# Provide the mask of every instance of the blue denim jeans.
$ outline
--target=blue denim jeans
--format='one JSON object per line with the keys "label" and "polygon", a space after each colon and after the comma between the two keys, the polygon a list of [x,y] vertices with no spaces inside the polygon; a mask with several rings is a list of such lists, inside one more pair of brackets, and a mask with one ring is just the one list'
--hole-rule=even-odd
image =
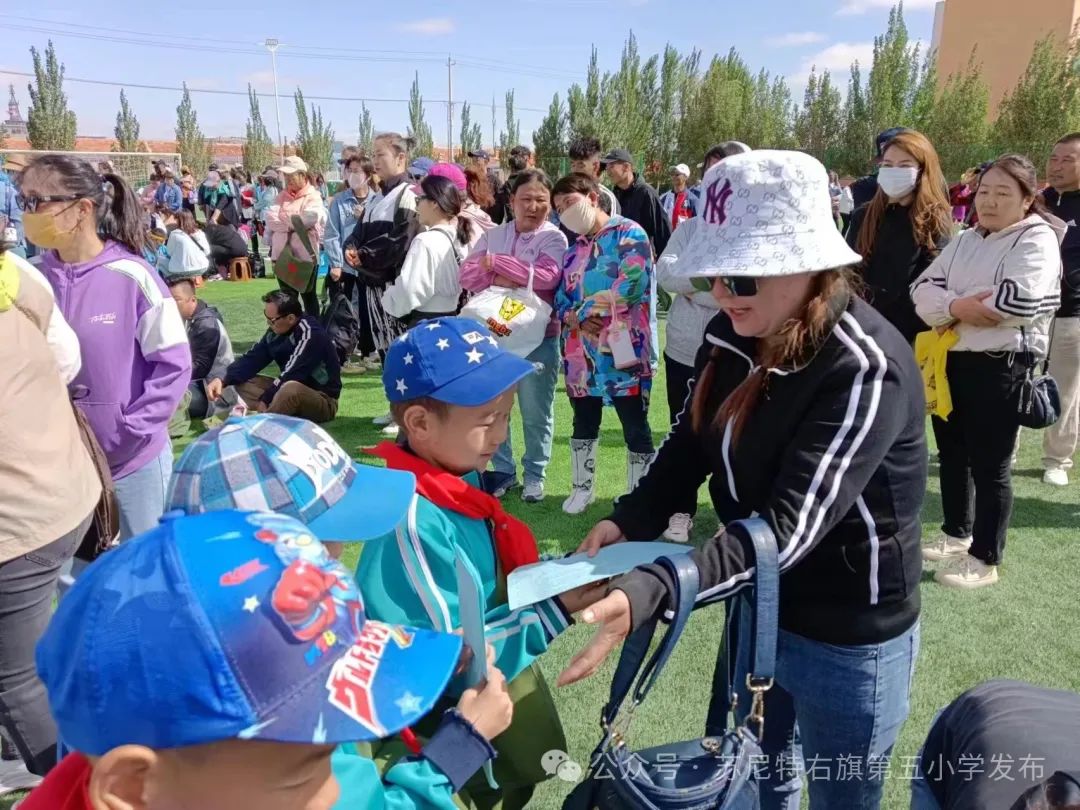
{"label": "blue denim jeans", "polygon": [[[775,685],[765,694],[765,728],[762,750],[770,759],[761,786],[761,810],[799,810],[804,776],[809,786],[810,810],[873,810],[879,807],[892,749],[909,711],[909,697],[919,645],[919,623],[901,635],[879,645],[841,646],[815,641],[781,630],[778,639]],[[738,696],[737,720],[741,722],[751,703],[746,685],[752,612],[747,602],[738,599],[733,620],[739,622],[734,685]]]}
{"label": "blue denim jeans", "polygon": [[[173,451],[171,442],[167,442],[161,453],[132,473],[114,481],[114,485],[120,514],[120,526],[119,541],[124,542],[155,527],[165,510],[166,494],[173,467]],[[59,592],[61,596],[89,564],[80,558],[72,558],[61,570],[59,582]]]}
{"label": "blue denim jeans", "polygon": [[[526,359],[537,367],[537,373],[522,379],[518,384],[517,401],[521,413],[525,443],[525,454],[522,462],[525,483],[544,482],[546,469],[551,456],[554,427],[554,399],[560,366],[560,359],[557,335],[545,339]],[[496,472],[517,476],[511,437],[509,433],[505,442],[499,447],[493,460],[493,467]]]}

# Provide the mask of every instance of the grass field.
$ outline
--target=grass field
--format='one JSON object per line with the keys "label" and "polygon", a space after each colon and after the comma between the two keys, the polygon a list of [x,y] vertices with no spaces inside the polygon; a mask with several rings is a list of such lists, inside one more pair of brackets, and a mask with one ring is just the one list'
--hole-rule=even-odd
{"label": "grass field", "polygon": [[[894,773],[916,754],[937,709],[971,686],[989,678],[1008,677],[1080,692],[1080,613],[1075,581],[1080,567],[1080,489],[1077,484],[1060,490],[1041,484],[1040,436],[1027,432],[1014,480],[1016,499],[1005,564],[998,586],[971,593],[950,592],[934,584],[929,573],[924,575],[921,653],[918,662],[910,714],[894,756]],[[657,689],[637,712],[633,738],[639,747],[701,736],[723,616],[721,607],[695,613]],[[597,475],[599,500],[583,516],[567,516],[559,509],[570,482],[568,440],[572,416],[562,386],[556,396],[556,439],[548,475],[547,500],[526,506],[515,491],[506,498],[508,509],[531,524],[543,553],[572,551],[592,525],[607,514],[611,501],[625,487],[625,455],[615,413],[605,413]],[[605,698],[613,664],[590,680],[555,693],[570,745],[570,756],[583,764],[599,737],[598,715]],[[380,437],[370,419],[386,410],[378,376],[346,377],[338,418],[327,428],[347,450],[376,443]],[[271,283],[258,281],[246,284],[216,283],[202,289],[203,297],[219,308],[240,351],[265,329],[258,297]],[[550,682],[588,638],[589,630],[575,626],[557,640],[540,661]],[[924,535],[938,530],[942,513],[934,468],[923,513]],[[651,421],[658,443],[666,431],[668,417],[662,377],[655,381]],[[558,808],[568,785],[552,780],[540,787],[531,806],[543,810]],[[908,807],[909,789],[906,780],[895,776],[888,782],[884,807],[894,810]],[[716,523],[702,488],[701,517],[693,532],[696,542],[711,535]],[[515,425],[515,447],[524,447]]]}

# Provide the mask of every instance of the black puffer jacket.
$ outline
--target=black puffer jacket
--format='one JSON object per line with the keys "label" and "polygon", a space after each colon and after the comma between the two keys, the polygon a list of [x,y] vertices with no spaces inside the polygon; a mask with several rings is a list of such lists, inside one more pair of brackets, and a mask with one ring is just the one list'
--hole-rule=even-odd
{"label": "black puffer jacket", "polygon": [[[683,414],[636,490],[618,501],[612,519],[631,541],[659,538],[676,507],[708,477],[711,497],[723,523],[758,515],[769,523],[778,539],[781,569],[780,624],[783,629],[823,642],[848,645],[880,643],[908,630],[919,614],[921,508],[928,476],[923,384],[911,350],[896,331],[863,300],[845,298],[834,303],[835,324],[814,356],[801,367],[770,371],[763,396],[745,420],[739,440],[733,443],[729,424],[700,437]],[[706,411],[712,414],[753,369],[757,341],[736,335],[728,317],[721,312],[710,324],[697,363],[697,377],[714,351],[714,373]],[[692,554],[701,572],[699,603],[727,598],[753,581],[753,546],[743,537],[723,535]],[[612,583],[629,596],[635,627],[665,606],[670,585],[667,573],[658,566],[646,566]]]}

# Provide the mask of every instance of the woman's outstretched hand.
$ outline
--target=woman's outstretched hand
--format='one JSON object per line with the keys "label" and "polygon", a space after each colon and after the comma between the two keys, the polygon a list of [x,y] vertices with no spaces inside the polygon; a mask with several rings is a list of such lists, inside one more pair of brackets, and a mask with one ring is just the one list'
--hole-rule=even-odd
{"label": "woman's outstretched hand", "polygon": [[612,520],[602,520],[595,525],[578,548],[577,553],[585,551],[592,558],[602,547],[625,541],[625,537],[622,531]]}
{"label": "woman's outstretched hand", "polygon": [[599,625],[596,633],[588,645],[574,657],[564,671],[558,676],[557,685],[561,687],[575,683],[594,674],[601,664],[613,650],[621,644],[630,632],[631,624],[631,607],[626,594],[620,590],[614,590],[605,598],[584,611],[580,619],[585,623]]}

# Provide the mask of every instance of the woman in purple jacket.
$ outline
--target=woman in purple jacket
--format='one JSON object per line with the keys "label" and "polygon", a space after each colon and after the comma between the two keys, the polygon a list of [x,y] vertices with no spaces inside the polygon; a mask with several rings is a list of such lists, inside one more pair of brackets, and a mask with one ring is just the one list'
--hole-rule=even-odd
{"label": "woman in purple jacket", "polygon": [[[483,234],[461,268],[460,276],[463,289],[476,293],[495,285],[506,287],[526,287],[533,273],[536,294],[551,304],[561,279],[562,258],[567,248],[567,238],[548,220],[551,210],[551,182],[541,169],[527,169],[516,174],[510,183],[511,199],[514,219]],[[543,500],[546,465],[550,461],[554,423],[554,398],[560,364],[558,341],[559,327],[553,318],[540,345],[526,358],[538,368],[537,374],[522,380],[518,386],[518,406],[521,411],[526,449],[522,463],[524,484],[522,499],[528,503]],[[493,460],[494,472],[491,490],[500,497],[517,484],[516,469],[509,434]]]}
{"label": "woman in purple jacket", "polygon": [[54,289],[57,306],[80,340],[83,361],[81,369],[70,385],[71,394],[89,421],[109,461],[120,509],[121,541],[153,528],[164,509],[165,494],[172,467],[172,450],[166,426],[190,380],[191,360],[185,330],[175,303],[160,276],[140,256],[144,228],[139,201],[122,177],[110,173],[100,177],[88,162],[52,153],[36,159],[26,168],[19,183],[27,238],[43,251],[35,261]]}

